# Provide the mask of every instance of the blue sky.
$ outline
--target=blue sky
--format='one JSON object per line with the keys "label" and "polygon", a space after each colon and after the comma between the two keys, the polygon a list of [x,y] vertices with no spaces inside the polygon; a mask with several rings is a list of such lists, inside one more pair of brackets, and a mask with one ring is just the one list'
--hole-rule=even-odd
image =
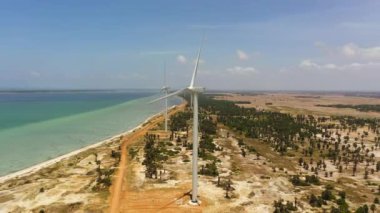
{"label": "blue sky", "polygon": [[163,81],[163,65],[166,61],[168,84],[175,88],[183,87],[188,84],[194,64],[194,59],[204,31],[206,36],[199,73],[198,83],[210,89],[295,90],[380,90],[380,2],[367,0],[355,1],[346,0],[334,1],[297,0],[229,1],[182,1],[178,0],[148,1],[99,1],[95,0],[79,1],[50,1],[2,0],[0,4],[0,88],[59,88],[97,89],[114,88],[159,88]]}

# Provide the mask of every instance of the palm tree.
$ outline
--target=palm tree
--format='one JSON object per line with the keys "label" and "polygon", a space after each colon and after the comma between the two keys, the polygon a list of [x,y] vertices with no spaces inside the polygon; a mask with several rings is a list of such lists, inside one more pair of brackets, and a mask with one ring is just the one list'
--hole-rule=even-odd
{"label": "palm tree", "polygon": [[357,169],[357,161],[354,162],[353,171],[353,175],[354,177]]}
{"label": "palm tree", "polygon": [[376,209],[376,205],[374,204],[373,203],[370,207],[370,208],[372,211],[374,213]]}
{"label": "palm tree", "polygon": [[225,198],[229,199],[230,198],[229,193],[229,192],[231,189],[231,185],[232,183],[230,178],[226,184],[225,188],[226,192]]}
{"label": "palm tree", "polygon": [[369,174],[368,170],[365,170],[364,179],[368,179],[368,174]]}

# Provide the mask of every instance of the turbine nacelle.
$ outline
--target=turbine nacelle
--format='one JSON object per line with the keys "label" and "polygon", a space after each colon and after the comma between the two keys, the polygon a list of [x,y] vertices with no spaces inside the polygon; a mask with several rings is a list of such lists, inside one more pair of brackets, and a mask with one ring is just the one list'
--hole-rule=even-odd
{"label": "turbine nacelle", "polygon": [[170,87],[166,86],[164,86],[161,88],[161,92],[166,92],[170,90]]}
{"label": "turbine nacelle", "polygon": [[185,91],[188,91],[192,93],[202,93],[206,90],[205,89],[204,87],[189,87],[185,89],[187,90]]}

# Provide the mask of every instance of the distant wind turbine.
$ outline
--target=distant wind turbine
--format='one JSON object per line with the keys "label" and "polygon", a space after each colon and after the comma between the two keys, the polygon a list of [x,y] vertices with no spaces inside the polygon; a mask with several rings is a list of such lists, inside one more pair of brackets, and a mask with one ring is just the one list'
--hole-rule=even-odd
{"label": "distant wind turbine", "polygon": [[205,89],[202,87],[196,87],[195,82],[197,74],[203,40],[198,52],[195,66],[190,84],[187,88],[184,88],[176,91],[160,98],[153,100],[151,103],[159,101],[185,92],[189,92],[191,96],[193,111],[193,144],[192,167],[192,189],[191,204],[199,204],[198,197],[197,199],[198,189],[198,137],[199,139],[198,132],[198,94],[204,92]]}
{"label": "distant wind turbine", "polygon": [[[166,65],[164,62],[164,84],[162,88],[161,87],[161,92],[163,92],[165,96],[167,96],[170,88],[167,86],[166,77]],[[168,130],[168,97],[166,97],[165,100],[165,117],[164,115],[165,119],[165,132],[169,131]]]}

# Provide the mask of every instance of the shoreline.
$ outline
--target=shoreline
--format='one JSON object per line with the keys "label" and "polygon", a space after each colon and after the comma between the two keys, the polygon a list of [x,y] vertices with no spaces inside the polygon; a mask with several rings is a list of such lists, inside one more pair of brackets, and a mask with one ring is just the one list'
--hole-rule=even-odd
{"label": "shoreline", "polygon": [[[161,111],[144,120],[144,121],[135,127],[131,129],[116,135],[110,137],[103,140],[87,146],[80,148],[59,156],[55,158],[45,161],[26,168],[0,177],[0,183],[3,183],[9,180],[14,179],[25,177],[25,176],[30,175],[37,172],[42,169],[48,167],[57,163],[61,161],[69,158],[76,155],[88,150],[94,148],[113,142],[116,138],[123,137],[130,134],[134,132],[148,123],[153,119],[163,113],[163,111]],[[175,105],[169,108],[167,110],[171,110],[177,107],[179,105]]]}

